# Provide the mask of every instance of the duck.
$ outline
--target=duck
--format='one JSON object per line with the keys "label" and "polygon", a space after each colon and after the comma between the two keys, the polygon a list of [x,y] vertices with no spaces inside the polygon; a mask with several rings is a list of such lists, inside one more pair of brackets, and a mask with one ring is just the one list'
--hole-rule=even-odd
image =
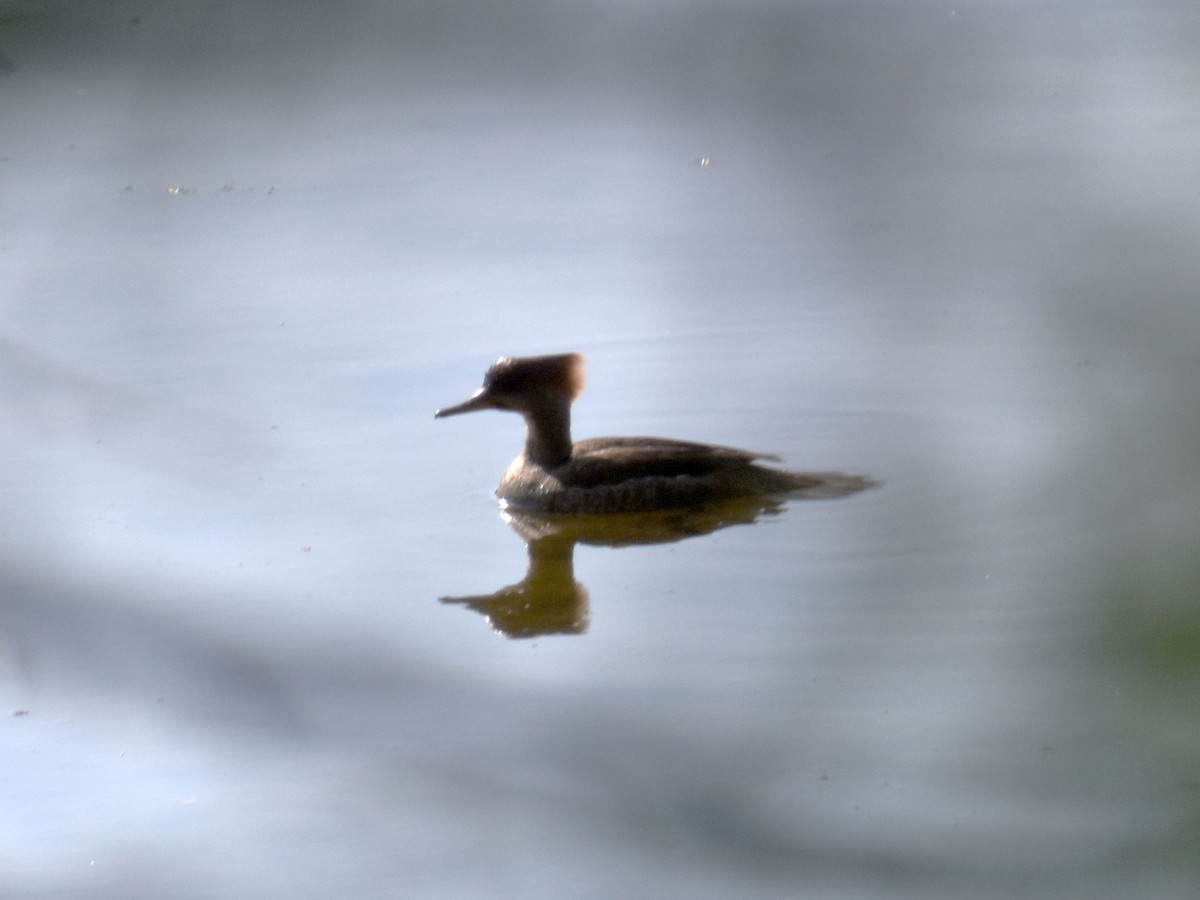
{"label": "duck", "polygon": [[481,387],[466,401],[436,410],[436,419],[485,410],[511,411],[522,415],[526,428],[524,447],[505,472],[495,492],[504,508],[523,512],[581,514],[641,513],[690,508],[739,497],[764,497],[798,492],[813,497],[843,496],[871,486],[869,478],[833,472],[797,473],[763,464],[780,461],[778,456],[725,446],[656,437],[598,437],[573,442],[571,434],[571,405],[583,391],[586,379],[585,358],[578,352],[524,357],[502,357],[486,370]]}

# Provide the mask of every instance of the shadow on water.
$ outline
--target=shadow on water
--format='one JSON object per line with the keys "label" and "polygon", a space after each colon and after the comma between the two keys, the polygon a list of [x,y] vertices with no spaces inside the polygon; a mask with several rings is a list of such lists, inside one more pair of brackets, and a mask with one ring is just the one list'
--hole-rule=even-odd
{"label": "shadow on water", "polygon": [[[589,620],[589,593],[575,578],[573,565],[575,544],[620,548],[630,546],[672,543],[709,534],[732,525],[752,524],[762,516],[780,514],[786,502],[778,496],[762,495],[727,499],[698,507],[637,513],[580,515],[504,510],[501,516],[526,543],[529,563],[524,579],[490,594],[440,598],[443,604],[463,605],[485,616],[494,630],[508,638],[529,638],[547,635],[581,635],[587,631]],[[869,479],[838,473],[812,473],[813,485],[790,495],[798,499],[834,499],[850,496],[879,484]]]}

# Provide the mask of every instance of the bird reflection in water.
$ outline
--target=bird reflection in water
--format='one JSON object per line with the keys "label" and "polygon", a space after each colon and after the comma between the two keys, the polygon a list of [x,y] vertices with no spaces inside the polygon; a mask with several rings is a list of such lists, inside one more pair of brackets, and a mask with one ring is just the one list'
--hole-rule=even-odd
{"label": "bird reflection in water", "polygon": [[[624,514],[572,514],[536,512],[506,508],[500,515],[526,543],[529,564],[524,578],[491,594],[441,598],[441,603],[465,606],[485,616],[495,631],[509,638],[530,638],[549,635],[579,635],[587,632],[589,621],[589,596],[585,587],[574,579],[573,557],[576,544],[611,547],[670,543],[709,534],[732,525],[751,524],[763,516],[778,514],[786,503],[783,498],[768,495],[731,498],[696,507]],[[830,473],[830,477],[806,490],[791,492],[791,499],[833,499],[852,495],[874,485],[871,480]]]}

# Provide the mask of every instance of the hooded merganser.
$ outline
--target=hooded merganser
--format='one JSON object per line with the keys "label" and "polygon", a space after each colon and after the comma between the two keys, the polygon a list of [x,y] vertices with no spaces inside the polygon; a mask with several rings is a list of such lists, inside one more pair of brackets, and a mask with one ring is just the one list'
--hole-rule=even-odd
{"label": "hooded merganser", "polygon": [[793,473],[756,464],[762,460],[778,460],[775,456],[720,446],[651,437],[620,437],[594,438],[572,443],[570,432],[570,406],[584,388],[585,366],[582,354],[571,353],[523,358],[501,358],[486,371],[482,387],[466,402],[435,411],[438,418],[486,409],[517,411],[526,419],[525,449],[511,464],[495,492],[507,508],[558,513],[621,513],[685,508],[730,498],[795,492],[812,497],[839,497],[862,490],[874,483],[865,478],[837,473]]}

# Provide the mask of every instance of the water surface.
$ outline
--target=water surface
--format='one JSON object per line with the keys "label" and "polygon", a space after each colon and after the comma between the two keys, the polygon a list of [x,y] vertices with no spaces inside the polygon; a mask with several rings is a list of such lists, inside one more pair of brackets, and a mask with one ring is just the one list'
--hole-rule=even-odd
{"label": "water surface", "polygon": [[[615,897],[1184,897],[1197,890],[1196,539],[1196,137],[1188,10],[1168,3],[1017,6],[700,4],[361,5],[335,12],[262,2],[165,9],[138,3],[0,6],[0,402],[4,439],[0,647],[3,885],[7,892],[80,896]],[[583,592],[565,627],[511,637],[459,598],[488,596],[528,576],[526,545],[501,518],[491,491],[520,444],[520,421],[498,414],[434,422],[433,410],[466,397],[498,354],[584,351],[590,382],[575,411],[576,435],[655,434],[775,451],[793,467],[867,473],[883,486],[833,502],[795,502],[753,521],[662,544],[574,547],[560,583]]]}

